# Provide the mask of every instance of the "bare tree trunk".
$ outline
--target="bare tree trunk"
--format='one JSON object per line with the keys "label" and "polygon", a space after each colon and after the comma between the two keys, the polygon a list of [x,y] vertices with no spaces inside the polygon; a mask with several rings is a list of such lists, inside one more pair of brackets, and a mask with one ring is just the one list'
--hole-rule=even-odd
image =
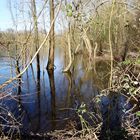
{"label": "bare tree trunk", "polygon": [[[36,50],[37,51],[39,47],[39,43],[38,28],[37,17],[36,4],[35,0],[31,0],[32,10],[33,19],[34,25],[34,42]],[[40,78],[40,59],[39,52],[36,57],[37,65],[37,80],[39,76]]]}
{"label": "bare tree trunk", "polygon": [[91,42],[88,36],[87,37],[87,29],[85,30],[84,28],[83,31],[83,39],[84,41],[89,54],[89,60],[92,60],[92,47]]}
{"label": "bare tree trunk", "polygon": [[98,45],[96,41],[95,43],[94,54],[93,58],[94,57],[93,61],[94,65],[94,72],[96,72],[96,56]]}
{"label": "bare tree trunk", "polygon": [[130,41],[126,41],[124,44],[124,49],[123,47],[121,58],[122,56],[122,61],[125,61],[126,59],[129,48],[128,42]]}
{"label": "bare tree trunk", "polygon": [[68,46],[69,60],[69,64],[67,66],[63,71],[64,72],[68,72],[70,69],[73,61],[71,49],[71,43],[70,39],[70,35],[69,31],[67,36],[68,42]]}
{"label": "bare tree trunk", "polygon": [[[49,46],[49,53],[48,60],[47,69],[49,70],[50,69],[54,69],[54,53],[55,43],[54,34],[55,36],[54,27],[55,25],[54,22],[50,33]],[[54,0],[50,0],[50,25],[54,19]]]}
{"label": "bare tree trunk", "polygon": [[101,56],[103,55],[103,47],[102,42],[104,41],[100,41],[99,44],[99,51],[98,55]]}

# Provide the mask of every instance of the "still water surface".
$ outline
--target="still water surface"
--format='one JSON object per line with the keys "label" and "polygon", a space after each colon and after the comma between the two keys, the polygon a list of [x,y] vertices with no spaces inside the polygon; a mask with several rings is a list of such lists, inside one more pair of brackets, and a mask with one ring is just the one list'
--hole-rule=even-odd
{"label": "still water surface", "polygon": [[[62,71],[68,62],[65,58],[65,54],[59,49],[57,49],[55,57],[55,68],[54,72],[48,73],[46,69],[47,62],[47,58],[44,54],[41,58],[41,67],[40,78],[37,79],[36,68],[36,64],[34,60],[33,66],[28,69],[26,73],[22,77],[22,79],[20,87],[16,85],[16,83],[11,84],[12,88],[14,86],[16,87],[9,91],[9,93],[14,95],[17,97],[15,99],[9,98],[4,99],[1,103],[8,107],[8,108],[22,124],[21,129],[22,133],[27,135],[31,133],[43,133],[51,131],[57,129],[63,129],[70,118],[73,119],[75,114],[75,112],[67,108],[75,108],[83,102],[89,104],[93,98],[100,94],[99,91],[108,87],[109,75],[109,66],[108,62],[98,61],[96,63],[96,72],[95,68],[91,68],[92,64],[87,61],[83,55],[77,55],[74,62],[70,73],[62,73]],[[125,98],[120,95],[112,95],[109,97],[102,97],[101,99],[100,110],[102,114],[103,122],[103,129],[109,127],[112,129],[117,126],[121,126],[121,117],[123,106],[125,103]],[[2,83],[12,75],[14,77],[15,70],[10,68],[11,61],[6,58],[0,58],[0,73],[1,77],[0,80],[0,84]],[[113,107],[110,111],[109,106]],[[108,115],[108,121],[105,120]]]}

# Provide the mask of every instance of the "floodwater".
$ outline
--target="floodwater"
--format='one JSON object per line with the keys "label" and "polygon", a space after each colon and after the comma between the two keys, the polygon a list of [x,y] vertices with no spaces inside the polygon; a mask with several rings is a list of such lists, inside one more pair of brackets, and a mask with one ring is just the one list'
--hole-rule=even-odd
{"label": "floodwater", "polygon": [[[23,135],[38,134],[43,134],[50,131],[58,129],[65,129],[66,125],[71,119],[73,120],[78,118],[74,110],[82,103],[88,104],[92,105],[92,111],[95,111],[95,103],[93,106],[92,103],[92,99],[99,95],[101,90],[108,87],[109,77],[109,70],[110,72],[109,62],[97,61],[96,64],[96,68],[91,65],[93,64],[84,58],[86,57],[80,54],[75,56],[75,60],[71,69],[71,72],[67,73],[62,73],[62,70],[67,66],[68,62],[65,55],[61,50],[57,48],[55,56],[55,69],[53,73],[53,71],[47,72],[46,68],[47,62],[47,58],[44,54],[41,58],[41,70],[39,78],[36,72],[36,65],[35,60],[32,66],[26,71],[22,77],[21,83],[14,82],[1,92],[6,92],[9,94],[14,95],[2,99],[0,104],[7,108],[14,116],[19,123],[20,121],[20,130]],[[98,113],[99,111],[103,121],[101,136],[102,134],[103,136],[107,129],[113,130],[117,129],[121,130],[121,116],[124,104],[125,104],[125,98],[119,94],[115,95],[112,94],[107,97],[103,95],[99,104]],[[6,58],[0,58],[0,84],[10,77],[15,75],[15,71],[13,67],[11,70],[11,61]],[[3,119],[1,122],[6,123]],[[103,139],[103,137],[100,138]]]}

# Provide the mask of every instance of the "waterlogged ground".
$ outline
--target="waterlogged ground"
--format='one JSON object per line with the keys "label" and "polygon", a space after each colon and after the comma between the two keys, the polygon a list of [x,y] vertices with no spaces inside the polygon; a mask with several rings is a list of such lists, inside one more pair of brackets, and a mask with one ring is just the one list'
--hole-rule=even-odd
{"label": "waterlogged ground", "polygon": [[[2,105],[12,112],[17,121],[20,122],[20,129],[23,135],[38,134],[42,134],[53,130],[60,129],[64,129],[68,121],[71,119],[73,120],[78,118],[74,110],[82,103],[88,104],[90,103],[92,109],[91,110],[95,112],[96,108],[92,103],[92,99],[99,95],[101,90],[108,87],[109,77],[109,72],[110,68],[108,62],[98,61],[96,63],[96,69],[89,61],[85,59],[85,56],[79,54],[75,58],[71,72],[67,73],[62,73],[62,71],[68,63],[68,60],[65,59],[66,57],[64,53],[59,49],[57,49],[55,57],[55,68],[54,73],[48,73],[46,69],[47,59],[44,54],[41,58],[41,67],[40,78],[37,79],[36,68],[36,63],[34,62],[32,67],[29,68],[26,73],[22,76],[21,85],[18,84],[18,82],[14,82],[1,92],[3,94],[11,94],[12,98],[10,96],[0,100]],[[103,96],[97,103],[99,106],[98,111],[100,114],[102,122],[103,121],[101,133],[101,139],[105,139],[109,136],[112,130],[115,135],[114,136],[121,137],[120,133],[121,129],[121,118],[124,110],[130,108],[130,105],[124,107],[126,98],[119,94],[115,95],[111,94],[107,96]],[[6,58],[0,58],[0,85],[7,79],[15,75],[14,64],[10,59]],[[1,117],[1,122],[6,123],[2,118]],[[117,132],[117,135],[114,133]],[[104,137],[106,134],[106,138]]]}

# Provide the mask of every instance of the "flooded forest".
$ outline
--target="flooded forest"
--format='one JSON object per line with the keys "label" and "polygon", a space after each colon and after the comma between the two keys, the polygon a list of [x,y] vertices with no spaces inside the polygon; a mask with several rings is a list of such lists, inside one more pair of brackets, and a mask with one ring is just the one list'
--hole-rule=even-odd
{"label": "flooded forest", "polygon": [[[9,20],[9,25],[7,29],[0,28],[0,140],[140,140],[140,0],[6,0],[7,7],[7,11],[10,15]],[[8,16],[3,11],[3,17]]]}

